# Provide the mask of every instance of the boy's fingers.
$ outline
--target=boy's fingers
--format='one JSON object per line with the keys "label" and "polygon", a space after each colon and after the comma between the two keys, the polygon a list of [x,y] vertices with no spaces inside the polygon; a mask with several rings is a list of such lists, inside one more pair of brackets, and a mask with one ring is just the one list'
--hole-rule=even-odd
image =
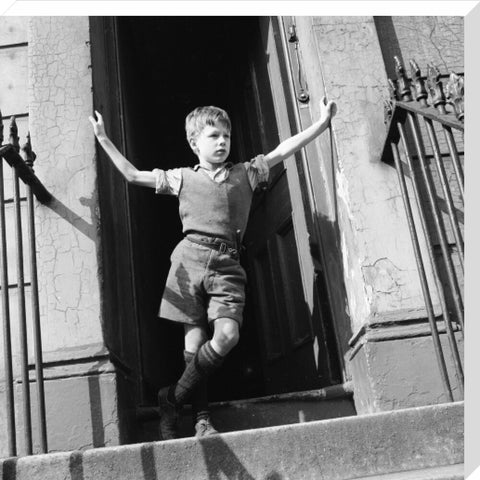
{"label": "boy's fingers", "polygon": [[332,117],[336,115],[337,111],[337,107],[335,103],[336,102],[331,101],[330,104],[330,109],[331,115]]}

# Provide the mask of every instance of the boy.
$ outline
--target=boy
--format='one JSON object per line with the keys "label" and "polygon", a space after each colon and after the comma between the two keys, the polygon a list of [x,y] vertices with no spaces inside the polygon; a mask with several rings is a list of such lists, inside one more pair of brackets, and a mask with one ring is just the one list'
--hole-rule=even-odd
{"label": "boy", "polygon": [[[172,262],[158,316],[183,323],[185,335],[185,370],[176,384],[161,389],[158,395],[160,410],[160,432],[163,440],[176,438],[176,425],[179,409],[190,398],[194,415],[196,436],[200,437],[217,433],[210,422],[206,390],[206,378],[222,364],[225,357],[238,342],[244,302],[245,273],[239,262],[239,249],[247,223],[253,191],[259,183],[267,180],[269,170],[310,142],[327,128],[336,111],[336,105],[331,101],[327,103],[325,97],[320,102],[320,119],[305,130],[284,141],[269,154],[256,156],[252,161],[234,165],[226,161],[230,151],[230,121],[226,112],[216,107],[199,107],[187,116],[185,127],[188,141],[199,162],[194,168],[180,168],[168,170],[139,171],[123,156],[106,136],[102,116],[96,111],[96,119],[89,117],[99,142],[114,164],[129,183],[154,188],[159,193],[176,195],[179,199],[179,210],[185,237],[176,247],[171,257]],[[213,337],[208,341],[208,326],[213,330]]]}

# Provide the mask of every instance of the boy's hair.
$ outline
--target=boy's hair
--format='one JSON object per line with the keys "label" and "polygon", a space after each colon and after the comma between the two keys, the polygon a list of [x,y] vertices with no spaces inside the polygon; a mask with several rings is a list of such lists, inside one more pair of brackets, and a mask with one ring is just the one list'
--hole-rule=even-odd
{"label": "boy's hair", "polygon": [[228,130],[231,131],[231,123],[228,115],[226,111],[218,107],[212,106],[204,106],[202,107],[198,107],[194,110],[186,117],[185,128],[188,142],[189,141],[196,138],[207,125],[214,126],[217,121],[223,123]]}

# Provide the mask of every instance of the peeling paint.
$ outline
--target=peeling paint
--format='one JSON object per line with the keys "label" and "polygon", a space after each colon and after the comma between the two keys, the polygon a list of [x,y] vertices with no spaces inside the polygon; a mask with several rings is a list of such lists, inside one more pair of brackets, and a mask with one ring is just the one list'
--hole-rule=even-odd
{"label": "peeling paint", "polygon": [[52,351],[90,342],[102,342],[99,271],[97,253],[99,243],[96,183],[95,144],[88,117],[92,110],[90,52],[86,42],[89,38],[88,17],[34,17],[30,22],[29,63],[30,128],[33,146],[37,154],[36,173],[55,198],[49,207],[37,205],[36,214],[38,255],[42,262],[39,268],[39,289],[44,328],[43,334],[45,350]]}

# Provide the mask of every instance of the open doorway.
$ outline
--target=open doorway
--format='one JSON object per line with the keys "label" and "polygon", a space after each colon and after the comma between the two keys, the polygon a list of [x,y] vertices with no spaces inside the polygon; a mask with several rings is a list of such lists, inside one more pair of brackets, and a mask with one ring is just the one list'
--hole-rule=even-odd
{"label": "open doorway", "polygon": [[[276,55],[266,36],[272,35],[270,20],[250,17],[121,17],[115,20],[117,51],[117,82],[126,155],[139,169],[170,168],[195,165],[196,159],[185,139],[184,120],[187,114],[199,105],[216,105],[228,111],[233,125],[230,161],[242,162],[274,148],[279,142],[275,104],[270,86],[271,69],[267,68],[272,55]],[[273,393],[313,389],[338,382],[338,369],[329,349],[321,349],[328,342],[322,333],[320,312],[309,311],[304,302],[298,256],[309,252],[297,252],[288,179],[282,164],[272,172],[268,190],[256,194],[245,242],[248,248],[243,260],[249,279],[244,323],[240,342],[211,382],[210,397],[212,401],[248,398]],[[176,197],[156,196],[151,190],[131,186],[126,207],[129,211],[134,295],[136,305],[137,345],[145,403],[154,404],[157,387],[173,382],[183,370],[183,327],[156,317],[170,263],[168,257],[182,236]],[[133,338],[122,338],[121,342],[134,342]]]}

